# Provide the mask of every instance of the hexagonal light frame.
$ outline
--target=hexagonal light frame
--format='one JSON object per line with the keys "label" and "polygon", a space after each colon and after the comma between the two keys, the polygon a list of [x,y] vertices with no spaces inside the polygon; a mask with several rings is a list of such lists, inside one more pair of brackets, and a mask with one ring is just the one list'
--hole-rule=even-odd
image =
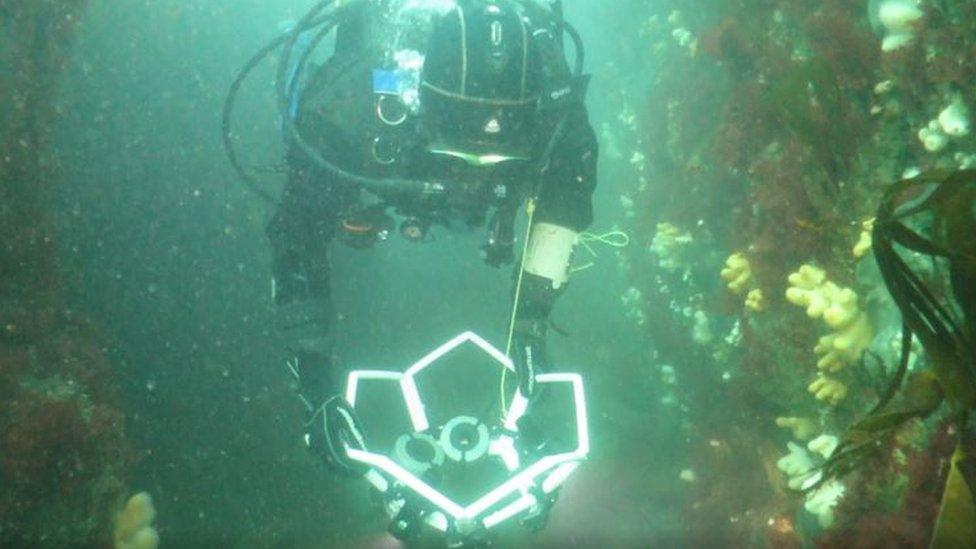
{"label": "hexagonal light frame", "polygon": [[[535,506],[539,502],[530,490],[534,485],[547,495],[560,486],[587,456],[589,449],[588,425],[582,376],[574,373],[548,373],[535,376],[538,383],[567,383],[572,385],[577,429],[577,447],[573,451],[543,456],[466,507],[456,503],[387,456],[346,446],[345,450],[349,458],[370,466],[365,478],[381,492],[386,492],[390,485],[383,472],[435,506],[442,515],[429,517],[428,524],[442,531],[446,530],[450,520],[473,521],[480,519],[486,530]],[[453,338],[412,365],[404,372],[369,370],[351,371],[348,376],[345,397],[351,407],[355,408],[360,380],[381,380],[398,382],[415,432],[423,432],[430,427],[416,383],[415,376],[453,350],[466,343],[473,343],[509,371],[515,371],[512,361],[502,352],[473,332],[467,331]],[[505,434],[491,441],[490,453],[499,456],[510,472],[519,468],[519,458],[512,435]],[[516,389],[503,424],[506,433],[517,433],[517,422],[526,411],[528,402]],[[485,513],[505,498],[516,493],[522,494],[519,498],[490,514]]]}

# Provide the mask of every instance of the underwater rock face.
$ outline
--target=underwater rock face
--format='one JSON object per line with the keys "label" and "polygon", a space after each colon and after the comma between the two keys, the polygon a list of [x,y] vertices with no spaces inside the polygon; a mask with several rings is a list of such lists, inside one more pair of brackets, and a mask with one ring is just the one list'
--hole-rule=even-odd
{"label": "underwater rock face", "polygon": [[124,422],[113,395],[112,373],[103,348],[93,330],[67,306],[57,254],[57,240],[49,207],[55,176],[46,150],[56,115],[53,103],[72,30],[86,2],[72,1],[0,1],[0,64],[0,182],[0,369],[0,396],[6,411],[0,419],[0,545],[12,547],[29,546],[103,546],[108,544],[111,520],[131,459],[124,432]]}
{"label": "underwater rock face", "polygon": [[671,223],[664,222],[657,225],[655,234],[649,249],[659,257],[659,266],[670,271],[676,271],[687,267],[688,259],[688,250],[694,240],[691,234],[680,229]]}
{"label": "underwater rock face", "polygon": [[[656,58],[646,66],[655,79],[646,96],[629,102],[619,112],[635,112],[647,138],[621,158],[636,154],[649,160],[647,169],[632,172],[633,186],[625,192],[635,226],[648,233],[659,222],[688,227],[697,221],[684,280],[661,273],[660,254],[631,257],[634,283],[645,303],[645,323],[663,343],[660,359],[682,373],[676,399],[697,413],[689,447],[704,447],[711,433],[732,429],[765,449],[755,465],[768,471],[769,486],[755,488],[749,504],[721,502],[700,492],[712,515],[693,507],[688,516],[724,517],[737,526],[726,527],[742,546],[784,535],[794,545],[858,546],[859,542],[926,545],[935,513],[928,496],[939,490],[937,478],[923,488],[903,481],[908,465],[900,460],[946,459],[944,446],[926,444],[936,420],[919,425],[922,436],[910,443],[895,432],[889,446],[879,447],[870,470],[827,481],[811,500],[789,490],[793,476],[783,475],[767,447],[782,448],[787,437],[805,441],[825,432],[842,433],[877,404],[894,375],[900,354],[901,321],[877,268],[872,248],[873,218],[886,189],[900,179],[976,165],[976,148],[971,129],[972,96],[959,91],[975,89],[976,6],[970,2],[917,2],[913,0],[830,1],[824,2],[775,1],[760,8],[754,3],[697,3],[694,11],[679,2],[682,26],[699,39],[698,55],[689,60],[659,13],[649,17],[645,28]],[[698,353],[686,352],[660,324],[687,327],[680,315],[664,315],[661,305],[692,294],[710,313],[715,338]],[[777,436],[749,421],[723,422],[707,412],[714,407],[783,427]],[[703,451],[704,461],[688,464],[697,472],[717,469],[730,460]],[[718,381],[686,375],[703,356]],[[912,372],[932,367],[919,348],[907,356]],[[736,512],[746,507],[767,520],[751,523]],[[733,491],[734,481],[718,480],[708,489]],[[612,142],[619,148],[628,130],[622,126]],[[899,516],[906,520],[904,530],[895,526]],[[925,255],[907,260],[925,264]],[[808,451],[815,467],[820,458]]]}

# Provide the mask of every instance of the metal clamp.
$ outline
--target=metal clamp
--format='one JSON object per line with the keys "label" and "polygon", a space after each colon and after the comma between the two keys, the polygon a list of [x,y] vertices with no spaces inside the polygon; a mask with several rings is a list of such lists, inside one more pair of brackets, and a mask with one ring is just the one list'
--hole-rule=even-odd
{"label": "metal clamp", "polygon": [[389,138],[385,138],[382,136],[378,136],[373,139],[371,150],[371,155],[376,162],[382,165],[391,165],[396,162],[400,149],[398,140]]}
{"label": "metal clamp", "polygon": [[[385,124],[389,126],[395,127],[404,123],[408,117],[409,111],[401,99],[399,95],[384,93],[377,94],[376,105],[376,114],[378,119]],[[393,109],[394,117],[386,112],[390,107],[387,107],[391,101],[395,101]],[[398,117],[395,113],[399,113]]]}

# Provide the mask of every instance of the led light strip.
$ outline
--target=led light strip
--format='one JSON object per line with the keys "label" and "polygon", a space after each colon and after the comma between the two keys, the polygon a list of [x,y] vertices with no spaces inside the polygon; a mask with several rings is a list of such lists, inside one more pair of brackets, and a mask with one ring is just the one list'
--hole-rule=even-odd
{"label": "led light strip", "polygon": [[347,447],[347,454],[353,459],[377,467],[410,488],[435,505],[457,518],[475,518],[513,492],[533,484],[535,478],[552,469],[556,469],[546,480],[559,473],[563,478],[557,477],[550,485],[550,492],[573,471],[558,472],[558,467],[567,464],[576,464],[587,456],[589,446],[581,377],[577,374],[547,374],[538,376],[539,383],[553,383],[568,382],[573,384],[577,411],[577,429],[578,445],[576,451],[546,456],[493,490],[466,508],[454,502],[385,456]]}
{"label": "led light strip", "polygon": [[[510,432],[516,432],[518,429],[517,422],[524,414],[528,406],[528,401],[517,389],[513,398],[503,425],[504,429]],[[536,376],[537,382],[540,376]]]}
{"label": "led light strip", "polygon": [[557,488],[577,469],[581,462],[567,462],[559,466],[547,477],[542,481],[542,489],[544,493],[551,493]]}
{"label": "led light strip", "polygon": [[345,398],[347,402],[350,406],[355,407],[358,388],[360,380],[377,380],[400,381],[404,374],[397,372],[369,370],[359,370],[350,372],[347,378],[347,386]]}
{"label": "led light strip", "polygon": [[588,454],[590,447],[588,432],[587,410],[583,383],[582,378],[579,374],[571,373],[550,373],[537,375],[536,379],[541,383],[557,382],[572,383],[575,403],[578,441],[578,447],[577,452],[581,453],[581,460]]}
{"label": "led light strip", "polygon": [[427,417],[425,408],[420,397],[418,389],[413,375],[404,375],[400,381],[401,390],[405,399],[413,427],[416,433],[426,431],[429,427],[429,422]]}
{"label": "led light strip", "polygon": [[502,522],[530,508],[538,502],[534,496],[526,494],[511,504],[498,511],[487,516],[483,521],[485,528],[489,529]]}
{"label": "led light strip", "polygon": [[441,509],[456,518],[464,517],[464,508],[454,502],[433,488],[387,457],[356,449],[347,447],[347,454],[350,458],[373,466],[391,475],[397,480]]}
{"label": "led light strip", "polygon": [[[578,373],[552,373],[535,376],[539,383],[572,383],[577,425],[577,448],[573,451],[544,457],[466,507],[461,506],[402,467],[388,457],[346,446],[347,455],[352,459],[373,466],[366,478],[382,492],[390,486],[376,469],[387,474],[456,519],[475,519],[512,493],[521,492],[522,496],[482,520],[485,527],[489,528],[537,504],[535,497],[528,493],[528,488],[536,484],[537,477],[546,475],[542,482],[543,493],[550,493],[565,481],[589,452],[588,424],[582,378]],[[365,370],[349,372],[346,399],[354,407],[360,380],[385,380],[398,382],[416,432],[425,431],[429,425],[414,377],[418,373],[463,343],[472,342],[497,360],[503,367],[514,370],[511,360],[486,341],[472,332],[466,332],[449,341],[413,365],[405,373]],[[515,450],[512,437],[504,435],[492,443],[491,453],[499,456],[510,471],[519,467],[519,456]],[[516,422],[527,410],[528,401],[516,391],[504,423],[505,429],[513,432],[517,430]]]}

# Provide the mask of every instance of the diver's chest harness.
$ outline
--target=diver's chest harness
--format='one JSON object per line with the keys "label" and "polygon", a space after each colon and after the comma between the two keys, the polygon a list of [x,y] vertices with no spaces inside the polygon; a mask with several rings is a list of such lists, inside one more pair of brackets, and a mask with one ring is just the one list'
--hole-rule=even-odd
{"label": "diver's chest harness", "polygon": [[[549,158],[561,135],[566,112],[575,104],[583,101],[588,77],[551,68],[566,64],[562,44],[555,34],[559,32],[558,25],[550,21],[532,32],[533,43],[542,57],[547,84],[538,102],[540,135],[550,138],[537,148],[537,161],[516,160],[492,166],[458,171],[462,160],[434,154],[427,150],[427,137],[417,103],[419,79],[420,55],[412,51],[384,52],[384,60],[368,67],[370,103],[359,153],[363,171],[378,179],[400,177],[431,181],[431,185],[418,192],[386,192],[369,189],[379,202],[365,207],[370,213],[389,208],[404,218],[398,232],[410,241],[425,241],[428,229],[434,225],[450,226],[459,222],[474,227],[488,225],[487,239],[482,249],[487,261],[510,262],[515,221],[520,205],[538,191],[537,187],[544,171],[548,169]],[[384,220],[373,227],[385,234],[391,223]],[[350,215],[357,216],[356,205],[352,205]]]}
{"label": "diver's chest harness", "polygon": [[[535,133],[538,141],[532,160],[515,160],[488,167],[465,169],[462,161],[430,152],[419,104],[420,71],[425,58],[415,50],[352,47],[342,51],[337,43],[336,53],[309,81],[308,86],[279,89],[279,109],[290,114],[282,120],[287,139],[315,164],[346,182],[366,190],[378,200],[367,207],[357,202],[346,205],[347,214],[340,229],[366,235],[372,230],[388,232],[385,211],[391,208],[405,219],[399,231],[410,240],[424,240],[430,225],[464,223],[473,227],[489,223],[486,248],[512,246],[516,213],[526,198],[536,194],[554,147],[561,139],[568,111],[583,100],[589,77],[582,74],[582,46],[575,31],[562,21],[560,12],[531,20],[523,13],[523,18],[530,30],[532,46],[540,57],[543,85],[536,107],[539,122]],[[327,143],[324,151],[307,142],[298,127],[307,110],[312,110],[341,143]],[[572,37],[577,51],[576,70],[571,72],[567,66],[562,41],[564,31]],[[344,18],[341,7],[333,17],[341,35],[344,23],[362,26],[361,12]],[[285,49],[294,48],[302,27],[301,21]],[[364,210],[369,211],[361,224],[356,218]],[[314,11],[305,18],[315,22]]]}
{"label": "diver's chest harness", "polygon": [[389,77],[386,71],[373,69],[373,135],[365,139],[366,170],[381,177],[399,175],[436,181],[438,186],[434,192],[377,194],[378,198],[404,219],[399,232],[410,240],[422,239],[432,225],[453,226],[459,223],[469,227],[478,227],[488,223],[490,245],[511,241],[513,225],[519,206],[531,192],[531,188],[537,177],[531,163],[516,161],[490,167],[469,167],[459,159],[437,155],[426,150],[426,140],[419,118],[408,109],[398,95],[376,86]]}

